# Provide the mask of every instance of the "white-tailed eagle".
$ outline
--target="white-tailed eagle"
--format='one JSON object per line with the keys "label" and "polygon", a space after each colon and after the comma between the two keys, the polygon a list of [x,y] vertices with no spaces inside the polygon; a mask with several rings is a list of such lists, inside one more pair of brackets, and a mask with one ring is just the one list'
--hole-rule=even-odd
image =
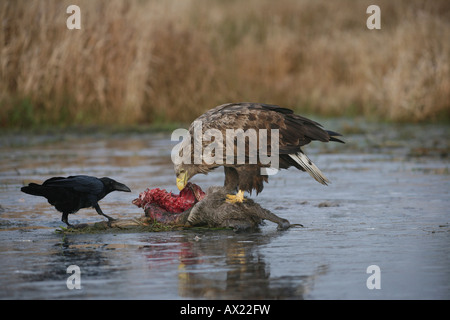
{"label": "white-tailed eagle", "polygon": [[185,186],[191,177],[199,173],[207,174],[211,170],[220,166],[224,166],[225,176],[224,186],[228,194],[228,202],[242,202],[244,198],[244,191],[251,193],[253,189],[258,193],[263,190],[263,182],[268,182],[269,171],[264,171],[276,164],[275,169],[286,169],[293,166],[300,170],[308,172],[313,178],[325,186],[329,181],[300,148],[314,140],[325,142],[344,142],[337,138],[341,134],[323,129],[320,124],[311,120],[296,114],[292,110],[273,105],[254,103],[230,103],[218,106],[206,112],[200,116],[191,124],[189,129],[190,139],[184,139],[180,144],[179,155],[184,161],[175,164],[177,186],[181,191]]}

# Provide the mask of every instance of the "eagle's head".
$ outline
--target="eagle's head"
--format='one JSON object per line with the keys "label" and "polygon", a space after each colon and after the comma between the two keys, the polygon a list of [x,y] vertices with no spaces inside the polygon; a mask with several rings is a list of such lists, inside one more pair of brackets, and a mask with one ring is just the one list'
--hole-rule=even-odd
{"label": "eagle's head", "polygon": [[176,164],[174,167],[175,172],[176,176],[176,182],[177,186],[180,191],[183,190],[186,185],[191,177],[198,173],[197,166],[190,164],[186,164],[180,163],[182,164]]}
{"label": "eagle's head", "polygon": [[214,165],[196,164],[188,164],[182,163],[180,164],[174,164],[174,168],[176,176],[176,183],[179,190],[183,190],[186,185],[191,178],[195,175],[199,173],[206,174],[213,169],[218,167]]}

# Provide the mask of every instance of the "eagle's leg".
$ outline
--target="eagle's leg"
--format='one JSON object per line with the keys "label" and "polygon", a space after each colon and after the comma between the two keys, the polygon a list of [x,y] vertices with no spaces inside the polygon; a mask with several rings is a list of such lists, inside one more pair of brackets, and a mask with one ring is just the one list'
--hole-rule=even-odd
{"label": "eagle's leg", "polygon": [[239,190],[236,195],[231,195],[227,194],[226,197],[226,202],[231,203],[235,203],[239,202],[241,203],[246,200],[244,197],[244,191],[240,190]]}

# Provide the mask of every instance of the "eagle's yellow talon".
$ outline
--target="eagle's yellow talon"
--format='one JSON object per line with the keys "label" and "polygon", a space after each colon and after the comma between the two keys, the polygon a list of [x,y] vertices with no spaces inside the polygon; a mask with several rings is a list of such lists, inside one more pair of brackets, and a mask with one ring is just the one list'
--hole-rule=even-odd
{"label": "eagle's yellow talon", "polygon": [[244,192],[240,190],[239,191],[236,195],[226,195],[226,202],[231,203],[233,204],[238,202],[241,203],[246,200],[244,197]]}

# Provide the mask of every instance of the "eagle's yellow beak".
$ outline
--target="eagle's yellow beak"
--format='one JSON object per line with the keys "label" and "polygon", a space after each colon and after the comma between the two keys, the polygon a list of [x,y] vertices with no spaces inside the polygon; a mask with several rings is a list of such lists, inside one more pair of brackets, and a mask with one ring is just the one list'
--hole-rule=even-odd
{"label": "eagle's yellow beak", "polygon": [[176,181],[177,186],[180,191],[183,190],[187,183],[187,176],[186,172],[182,172],[177,176]]}

